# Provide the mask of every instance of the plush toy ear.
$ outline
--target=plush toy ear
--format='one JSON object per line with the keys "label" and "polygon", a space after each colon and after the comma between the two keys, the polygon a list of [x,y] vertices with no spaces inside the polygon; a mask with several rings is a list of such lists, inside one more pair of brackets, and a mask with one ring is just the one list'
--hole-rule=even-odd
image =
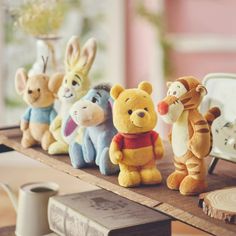
{"label": "plush toy ear", "polygon": [[152,92],[152,86],[149,82],[145,81],[144,81],[142,82],[138,85],[139,90],[140,89],[143,90],[149,94],[153,93]]}
{"label": "plush toy ear", "polygon": [[26,87],[27,79],[28,81],[28,76],[26,70],[23,68],[19,68],[16,73],[15,76],[15,86],[17,93],[21,95],[24,91]]}
{"label": "plush toy ear", "polygon": [[114,85],[111,89],[110,94],[111,96],[114,100],[118,98],[120,94],[124,91],[124,88],[120,85],[116,84],[118,85]]}
{"label": "plush toy ear", "polygon": [[167,81],[166,84],[167,88],[169,88],[173,82],[169,81]]}
{"label": "plush toy ear", "polygon": [[112,112],[112,109],[114,101],[111,96],[108,100],[108,105],[110,108]]}
{"label": "plush toy ear", "polygon": [[57,74],[52,75],[50,79],[49,78],[48,87],[50,91],[51,91],[55,94],[57,93],[62,83],[64,76],[64,74],[60,73],[55,73]]}
{"label": "plush toy ear", "polygon": [[96,40],[94,38],[90,38],[85,44],[82,49],[79,61],[76,67],[79,70],[83,71],[84,74],[88,74],[89,71],[92,65],[96,55],[97,45]]}
{"label": "plush toy ear", "polygon": [[71,116],[69,116],[66,121],[66,123],[63,131],[65,136],[67,137],[71,135],[75,130],[78,126],[75,122]]}
{"label": "plush toy ear", "polygon": [[72,36],[68,42],[66,48],[65,58],[65,62],[66,70],[69,71],[74,68],[77,63],[78,63],[80,55],[80,47],[79,38],[76,36]]}
{"label": "plush toy ear", "polygon": [[196,91],[200,93],[202,95],[200,96],[205,96],[207,94],[207,90],[203,85],[199,85],[196,87]]}

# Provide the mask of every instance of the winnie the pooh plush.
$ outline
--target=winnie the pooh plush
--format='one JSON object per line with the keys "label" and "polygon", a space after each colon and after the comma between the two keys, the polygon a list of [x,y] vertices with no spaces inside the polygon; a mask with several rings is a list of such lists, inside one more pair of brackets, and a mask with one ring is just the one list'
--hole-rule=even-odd
{"label": "winnie the pooh plush", "polygon": [[113,123],[119,133],[115,135],[111,143],[109,152],[112,163],[119,164],[120,170],[118,181],[121,186],[128,187],[137,186],[141,184],[159,184],[162,179],[161,174],[156,166],[156,161],[162,157],[164,151],[161,139],[158,134],[153,130],[157,122],[157,115],[154,109],[154,105],[151,98],[152,88],[151,84],[147,82],[143,82],[139,84],[138,88],[129,89],[125,89],[118,85],[113,86],[111,90],[111,95],[114,100],[113,111]]}
{"label": "winnie the pooh plush", "polygon": [[28,76],[26,72],[23,68],[17,70],[15,77],[15,85],[17,93],[20,94],[28,105],[29,106],[25,112],[21,120],[20,127],[23,133],[21,143],[24,148],[27,148],[39,143],[41,143],[41,145],[44,150],[48,150],[49,145],[55,141],[53,137],[49,131],[49,126],[57,114],[53,107],[57,92],[60,86],[62,81],[60,77],[54,76],[50,78],[44,73],[38,74],[39,75]]}

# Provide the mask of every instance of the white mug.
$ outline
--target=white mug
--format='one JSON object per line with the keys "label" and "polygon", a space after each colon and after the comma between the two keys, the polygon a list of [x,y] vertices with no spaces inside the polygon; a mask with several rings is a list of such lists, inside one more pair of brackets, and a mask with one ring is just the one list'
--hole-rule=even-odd
{"label": "white mug", "polygon": [[31,183],[25,184],[20,187],[19,194],[19,198],[18,202],[11,189],[7,184],[0,183],[3,188],[8,194],[13,203],[14,207],[17,212],[17,217],[16,230],[15,232],[17,236],[41,236],[47,234],[51,232],[49,228],[48,221],[47,213],[48,201],[50,197],[56,195],[58,192],[59,187],[57,184],[50,182],[40,182],[36,183]]}

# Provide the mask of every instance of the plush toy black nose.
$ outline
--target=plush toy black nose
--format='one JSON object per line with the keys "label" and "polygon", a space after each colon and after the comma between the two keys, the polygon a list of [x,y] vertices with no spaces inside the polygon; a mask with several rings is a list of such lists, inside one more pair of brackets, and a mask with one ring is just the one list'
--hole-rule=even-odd
{"label": "plush toy black nose", "polygon": [[88,106],[84,106],[83,108],[82,106],[82,109],[86,109],[87,107]]}
{"label": "plush toy black nose", "polygon": [[139,112],[138,115],[139,117],[143,118],[145,115],[145,113],[143,112]]}
{"label": "plush toy black nose", "polygon": [[28,90],[28,94],[32,94],[33,91],[32,90]]}

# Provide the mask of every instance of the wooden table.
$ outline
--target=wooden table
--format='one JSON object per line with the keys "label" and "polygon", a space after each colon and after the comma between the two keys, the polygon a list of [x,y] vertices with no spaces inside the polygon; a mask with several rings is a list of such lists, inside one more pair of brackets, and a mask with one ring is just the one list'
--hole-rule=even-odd
{"label": "wooden table", "polygon": [[[236,235],[236,225],[228,224],[218,220],[213,219],[204,214],[201,208],[198,207],[198,197],[181,196],[178,191],[172,191],[167,188],[165,182],[158,186],[143,186],[135,188],[124,188],[118,185],[117,176],[105,176],[101,175],[96,167],[79,170],[80,169],[75,169],[71,166],[69,157],[65,155],[57,156],[50,156],[39,147],[25,149],[20,145],[21,133],[17,127],[12,129],[0,130],[0,150],[7,149],[5,150],[13,149],[33,159],[41,162],[47,165],[91,184],[107,190],[154,209],[164,213],[180,221],[214,235],[227,236]],[[208,175],[208,191],[236,185],[236,165],[223,161],[219,161],[221,162],[217,167],[214,175]],[[165,180],[169,174],[173,171],[172,156],[172,152],[168,143],[165,143],[165,148],[166,152],[163,160],[159,161],[158,166]],[[210,158],[207,158],[206,162],[209,163]]]}

